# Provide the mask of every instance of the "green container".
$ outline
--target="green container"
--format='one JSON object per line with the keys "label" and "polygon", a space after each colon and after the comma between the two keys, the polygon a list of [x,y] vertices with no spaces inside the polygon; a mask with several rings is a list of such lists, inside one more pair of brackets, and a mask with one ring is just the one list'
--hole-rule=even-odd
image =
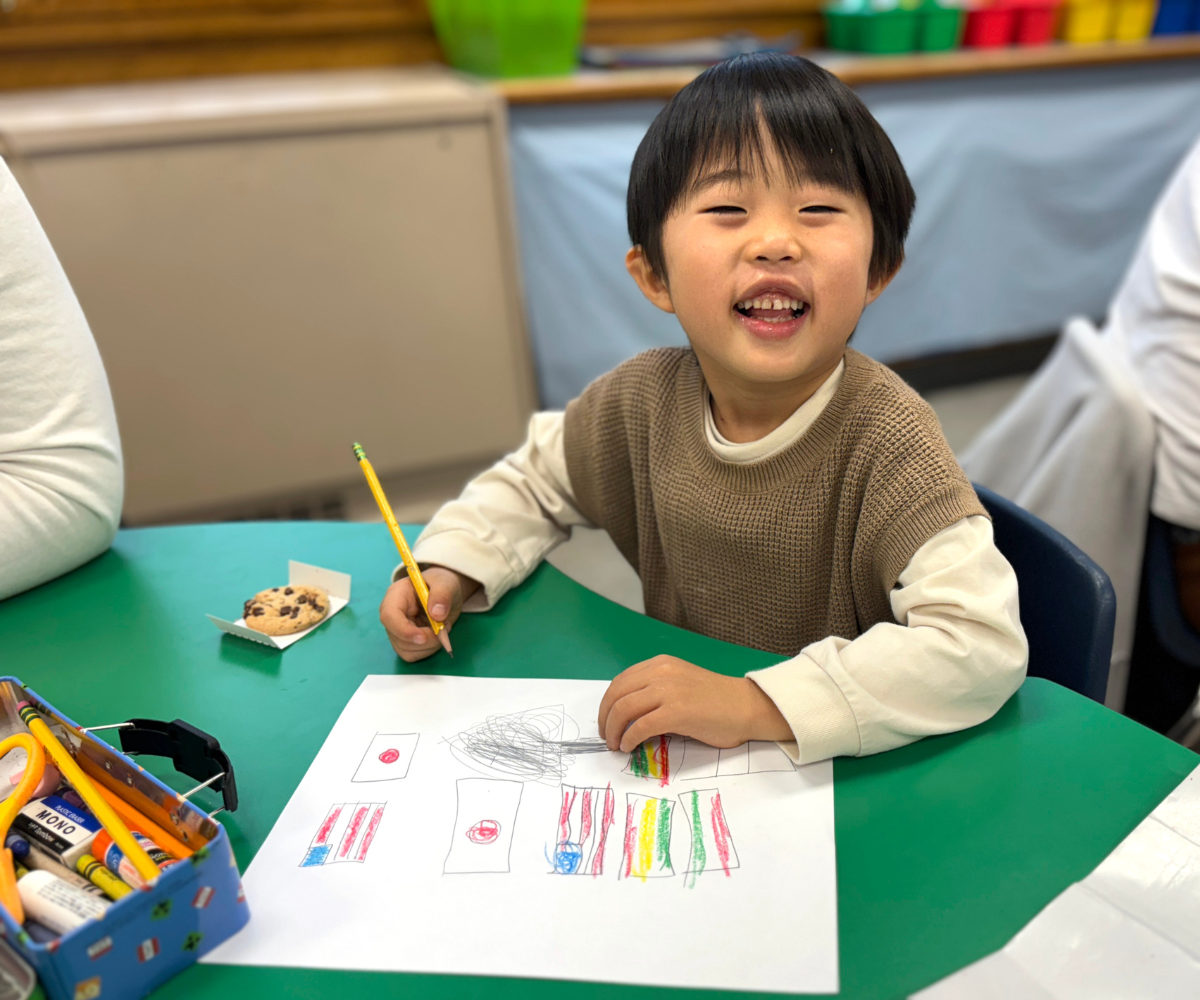
{"label": "green container", "polygon": [[882,11],[872,11],[862,17],[858,29],[858,39],[860,51],[876,54],[893,54],[913,51],[916,46],[920,15],[917,11],[900,8]]}
{"label": "green container", "polygon": [[826,46],[833,50],[854,52],[859,51],[859,24],[865,15],[861,13],[835,9],[829,9],[824,12],[826,21]]}
{"label": "green container", "polygon": [[490,77],[566,75],[576,68],[584,18],[584,0],[429,0],[429,7],[437,37],[451,65],[467,72]]}
{"label": "green container", "polygon": [[917,38],[917,48],[922,51],[942,51],[954,49],[960,45],[966,15],[962,9],[942,6],[934,2],[921,7]]}

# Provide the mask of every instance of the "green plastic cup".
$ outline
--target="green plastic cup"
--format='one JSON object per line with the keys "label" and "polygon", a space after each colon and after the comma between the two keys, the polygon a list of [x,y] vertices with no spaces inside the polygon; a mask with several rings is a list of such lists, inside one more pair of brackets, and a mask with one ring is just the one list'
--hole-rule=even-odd
{"label": "green plastic cup", "polygon": [[923,5],[919,14],[917,48],[922,51],[942,51],[951,50],[959,46],[965,17],[962,9],[950,7],[944,7],[936,3]]}
{"label": "green plastic cup", "polygon": [[897,7],[889,10],[873,10],[862,18],[859,28],[859,40],[861,51],[876,54],[892,54],[910,52],[916,48],[919,14],[914,10]]}
{"label": "green plastic cup", "polygon": [[451,65],[466,72],[489,77],[543,76],[568,74],[576,68],[584,20],[584,0],[429,0],[429,8],[436,35]]}
{"label": "green plastic cup", "polygon": [[827,9],[824,13],[826,21],[826,46],[833,50],[853,52],[859,51],[859,24],[864,15],[859,12],[834,9]]}

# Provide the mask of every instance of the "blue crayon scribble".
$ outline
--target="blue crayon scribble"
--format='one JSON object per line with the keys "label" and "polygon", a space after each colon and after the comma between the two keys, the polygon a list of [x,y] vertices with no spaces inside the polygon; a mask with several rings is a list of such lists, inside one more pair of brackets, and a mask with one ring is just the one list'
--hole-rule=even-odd
{"label": "blue crayon scribble", "polygon": [[563,841],[555,852],[553,863],[555,872],[561,874],[575,874],[582,860],[582,850],[579,844]]}
{"label": "blue crayon scribble", "polygon": [[301,867],[307,867],[323,865],[332,848],[332,845],[327,844],[311,847],[301,863]]}

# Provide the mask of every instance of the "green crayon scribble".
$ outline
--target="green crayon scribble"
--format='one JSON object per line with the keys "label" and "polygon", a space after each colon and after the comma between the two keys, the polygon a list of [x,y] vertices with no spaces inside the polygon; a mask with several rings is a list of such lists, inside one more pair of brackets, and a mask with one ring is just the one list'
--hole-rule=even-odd
{"label": "green crayon scribble", "polygon": [[672,868],[670,851],[671,803],[666,799],[659,799],[659,810],[657,836],[657,853],[660,870],[666,870]]}
{"label": "green crayon scribble", "polygon": [[698,791],[692,791],[691,798],[692,853],[690,864],[690,877],[689,888],[694,888],[698,875],[705,870],[706,855],[704,844],[704,826],[699,807],[699,795]]}
{"label": "green crayon scribble", "polygon": [[649,762],[645,744],[639,744],[637,748],[631,753],[630,760],[630,772],[635,776],[644,778],[648,776],[649,772]]}

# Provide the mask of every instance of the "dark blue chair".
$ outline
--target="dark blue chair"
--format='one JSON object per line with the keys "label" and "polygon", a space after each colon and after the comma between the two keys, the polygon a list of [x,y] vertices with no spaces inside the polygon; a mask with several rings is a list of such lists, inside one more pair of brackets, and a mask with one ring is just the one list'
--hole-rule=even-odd
{"label": "dark blue chair", "polygon": [[1019,586],[1021,620],[1029,642],[1029,676],[1047,679],[1102,703],[1107,684],[1115,622],[1116,598],[1109,576],[1066,537],[1015,503],[977,484],[974,489],[992,518],[996,545],[1015,570]]}

